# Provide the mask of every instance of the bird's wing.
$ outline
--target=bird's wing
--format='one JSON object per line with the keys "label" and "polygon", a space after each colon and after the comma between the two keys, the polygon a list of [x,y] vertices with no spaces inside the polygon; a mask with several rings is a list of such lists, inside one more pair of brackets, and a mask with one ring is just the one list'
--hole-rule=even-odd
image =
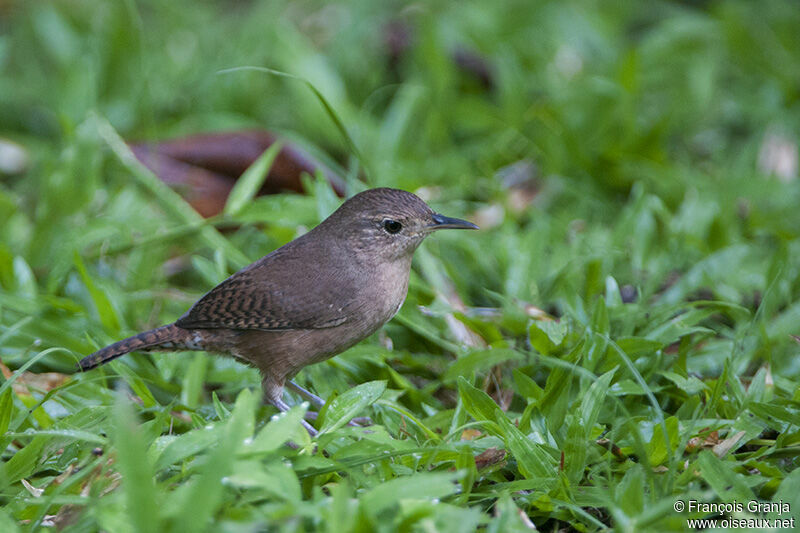
{"label": "bird's wing", "polygon": [[288,250],[280,249],[232,276],[210,291],[194,304],[189,311],[176,321],[177,326],[187,329],[219,328],[273,330],[292,329],[316,329],[334,327],[352,318],[355,311],[352,295],[358,283],[346,268],[337,268],[338,261],[330,261],[323,255],[324,266],[317,262],[307,260],[307,256],[291,246]]}

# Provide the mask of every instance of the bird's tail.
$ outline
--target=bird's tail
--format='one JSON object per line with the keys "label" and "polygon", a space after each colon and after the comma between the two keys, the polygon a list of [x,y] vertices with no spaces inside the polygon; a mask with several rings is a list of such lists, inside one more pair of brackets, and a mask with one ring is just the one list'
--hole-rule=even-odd
{"label": "bird's tail", "polygon": [[116,358],[136,350],[142,350],[163,349],[168,350],[179,348],[188,335],[188,331],[172,324],[144,332],[122,340],[105,347],[82,359],[78,364],[80,369],[84,371],[92,369]]}

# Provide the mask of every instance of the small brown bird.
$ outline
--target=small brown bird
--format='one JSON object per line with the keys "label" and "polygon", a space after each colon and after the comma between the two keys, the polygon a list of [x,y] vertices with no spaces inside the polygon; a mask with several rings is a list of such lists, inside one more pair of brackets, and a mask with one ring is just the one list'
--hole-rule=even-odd
{"label": "small brown bird", "polygon": [[[284,386],[302,367],[333,357],[373,333],[396,314],[406,297],[413,252],[431,232],[441,229],[478,229],[476,225],[466,221],[439,215],[414,194],[397,189],[377,188],[355,195],[315,228],[234,274],[207,293],[174,323],[141,333],[103,348],[79,361],[80,369],[88,370],[134,350],[152,351],[199,350],[232,356],[261,370],[265,399],[282,411],[290,408],[282,399]],[[319,398],[289,381],[291,388],[317,405],[325,403]]]}

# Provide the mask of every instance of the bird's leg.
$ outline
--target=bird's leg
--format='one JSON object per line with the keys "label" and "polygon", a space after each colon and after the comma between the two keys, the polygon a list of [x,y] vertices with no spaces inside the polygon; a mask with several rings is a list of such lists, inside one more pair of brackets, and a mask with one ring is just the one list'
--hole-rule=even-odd
{"label": "bird's leg", "polygon": [[[291,408],[282,398],[284,385],[282,381],[278,381],[269,374],[262,373],[262,388],[264,392],[264,397],[265,401],[271,404],[282,412],[286,412]],[[318,433],[316,429],[303,419],[301,422],[305,428],[312,437],[316,437]]]}
{"label": "bird's leg", "polygon": [[[278,409],[282,412],[287,412],[291,407],[283,401],[281,398],[271,400],[271,403]],[[301,419],[301,423],[312,437],[316,437],[318,434],[317,430],[307,422]]]}
{"label": "bird's leg", "polygon": [[310,402],[319,409],[326,403],[322,398],[303,388],[297,384],[293,381],[289,381],[287,384],[287,387],[296,393]]}
{"label": "bird's leg", "polygon": [[[322,398],[301,387],[291,380],[285,385],[289,388],[305,399],[311,402],[318,410],[326,403]],[[315,421],[318,417],[318,412],[312,411],[307,411],[304,416],[305,419]]]}
{"label": "bird's leg", "polygon": [[371,418],[367,417],[356,417],[351,420],[348,425],[356,427],[364,427],[368,426],[373,425]]}

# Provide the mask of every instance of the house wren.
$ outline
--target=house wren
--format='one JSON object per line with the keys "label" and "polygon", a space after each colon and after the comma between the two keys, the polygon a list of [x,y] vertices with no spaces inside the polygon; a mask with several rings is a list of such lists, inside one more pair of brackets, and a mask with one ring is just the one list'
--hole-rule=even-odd
{"label": "house wren", "polygon": [[[82,370],[88,370],[134,350],[153,351],[199,350],[228,355],[258,368],[261,373],[265,399],[284,412],[289,407],[282,399],[285,384],[302,368],[334,356],[373,333],[396,314],[406,297],[413,252],[431,232],[441,229],[478,229],[476,225],[466,221],[439,215],[414,194],[395,189],[377,188],[355,195],[315,228],[234,274],[207,293],[174,323],[150,330],[112,344],[82,359],[79,364]],[[289,381],[294,390],[319,405],[322,400]]]}

